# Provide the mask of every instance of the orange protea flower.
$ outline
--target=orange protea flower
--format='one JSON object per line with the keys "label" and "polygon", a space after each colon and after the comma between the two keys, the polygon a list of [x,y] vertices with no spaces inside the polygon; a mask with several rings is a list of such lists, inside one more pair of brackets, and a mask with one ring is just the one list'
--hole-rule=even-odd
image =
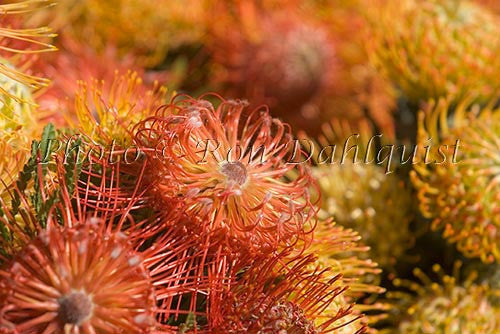
{"label": "orange protea flower", "polygon": [[[59,123],[66,123],[72,127],[78,129],[81,134],[89,138],[94,144],[109,147],[113,143],[118,147],[129,147],[133,136],[131,131],[134,125],[144,118],[153,114],[162,103],[166,95],[166,87],[160,86],[156,80],[151,84],[145,83],[138,72],[123,69],[122,65],[116,69],[99,70],[98,68],[87,67],[88,72],[81,74],[82,80],[77,79],[80,73],[72,72],[68,74],[71,78],[63,77],[61,72],[55,80],[53,85],[40,97],[42,120],[54,120]],[[85,58],[79,61],[86,62]],[[60,58],[65,59],[64,54]],[[96,77],[91,76],[96,73]]]}
{"label": "orange protea flower", "polygon": [[[137,179],[136,190],[121,189],[120,163],[108,164],[103,160],[99,166],[93,162],[70,168],[58,161],[56,178],[50,178],[41,195],[46,204],[50,201],[53,192],[62,191],[59,203],[44,209],[49,210],[45,224],[29,209],[28,198],[21,196],[22,208],[16,216],[2,200],[2,210],[0,244],[0,260],[7,265],[0,269],[0,329],[10,333],[58,333],[67,332],[138,333],[152,333],[158,331],[175,334],[188,316],[195,316],[195,327],[205,325],[209,316],[210,292],[221,290],[231,261],[221,253],[221,247],[212,242],[210,234],[201,231],[195,235],[182,226],[184,220],[164,221],[178,216],[156,215],[144,205],[139,187],[141,180]],[[76,194],[70,198],[66,181],[70,174],[75,178]],[[81,167],[81,174],[76,172]]]}
{"label": "orange protea flower", "polygon": [[[259,13],[253,1],[239,1],[241,17],[234,23],[236,29],[227,30],[226,25],[220,27],[227,32],[217,32],[215,53],[216,61],[225,68],[227,78],[222,79],[238,89],[238,95],[259,98],[259,102],[269,104],[273,111],[278,113],[285,112],[289,109],[299,109],[310,101],[330,85],[333,79],[335,60],[334,44],[326,29],[320,25],[310,22],[298,17],[291,11],[276,12],[271,14]],[[254,22],[259,15],[259,22]],[[218,45],[223,43],[227,45]]]}
{"label": "orange protea flower", "polygon": [[34,65],[51,78],[51,83],[47,88],[43,89],[37,97],[37,101],[40,106],[38,118],[45,122],[50,121],[63,125],[75,120],[75,97],[80,91],[80,81],[90,84],[93,80],[102,81],[110,85],[116,78],[116,72],[124,74],[128,71],[137,72],[141,78],[144,74],[140,67],[134,66],[132,57],[124,57],[118,60],[116,48],[109,44],[106,49],[99,53],[91,48],[67,37],[63,37],[58,44],[60,50]]}
{"label": "orange protea flower", "polygon": [[[347,287],[341,284],[340,275],[333,274],[327,270],[308,269],[315,260],[313,256],[300,256],[290,260],[285,260],[282,253],[262,262],[256,261],[249,267],[243,267],[239,273],[239,279],[234,282],[232,287],[223,294],[215,307],[221,316],[213,319],[213,333],[321,333],[340,332],[343,327],[359,320],[359,316],[351,316],[352,305],[346,305],[339,301]],[[364,333],[364,327],[360,325],[361,329],[351,333]],[[338,303],[337,307],[330,307]]]}
{"label": "orange protea flower", "polygon": [[52,227],[27,244],[21,252],[17,253],[7,267],[0,271],[0,289],[2,297],[0,312],[0,330],[9,333],[114,333],[118,332],[131,333],[148,333],[154,323],[155,296],[151,280],[139,254],[135,252],[129,243],[125,234],[107,233],[105,225],[88,223],[79,226],[62,228]]}
{"label": "orange protea flower", "polygon": [[394,332],[415,334],[424,333],[455,334],[470,334],[477,333],[492,334],[497,332],[499,327],[500,311],[499,305],[494,303],[493,299],[498,296],[500,291],[496,290],[484,283],[477,283],[477,273],[473,273],[461,282],[459,275],[461,262],[456,262],[453,275],[446,275],[439,265],[434,265],[433,270],[439,277],[439,282],[435,281],[418,268],[414,269],[414,274],[422,283],[399,279],[394,280],[394,285],[406,288],[408,292],[403,291],[391,292],[388,297],[394,298],[400,309],[405,311],[399,316],[398,327]]}
{"label": "orange protea flower", "polygon": [[147,238],[147,230],[142,229],[137,233],[136,227],[146,222],[133,220],[129,216],[130,207],[119,208],[118,201],[109,202],[99,210],[88,210],[84,199],[77,198],[74,209],[65,184],[66,175],[69,171],[59,165],[60,187],[54,187],[55,178],[51,178],[46,188],[40,190],[42,199],[49,204],[54,193],[61,191],[60,203],[46,208],[47,218],[46,222],[39,220],[41,207],[28,205],[28,197],[19,191],[21,210],[11,211],[2,200],[2,259],[5,264],[0,270],[0,330],[7,333],[73,333],[92,332],[114,333],[118,332],[135,333],[149,333],[155,323],[156,300],[154,287],[143,259],[153,252],[154,247],[140,254],[135,243],[139,235]]}
{"label": "orange protea flower", "polygon": [[470,1],[460,1],[448,0],[444,1],[430,0],[423,1],[405,0],[403,1],[387,1],[379,9],[371,11],[374,29],[374,37],[372,38],[374,61],[391,79],[399,88],[404,96],[414,103],[453,94],[458,101],[471,91],[474,91],[478,100],[485,101],[500,87],[498,72],[500,65],[497,55],[500,49],[500,32],[496,16]]}
{"label": "orange protea flower", "polygon": [[[273,113],[292,123],[298,129],[303,129],[315,133],[323,123],[334,116],[347,118],[354,121],[365,117],[365,109],[380,127],[389,135],[393,135],[392,120],[389,111],[393,106],[393,98],[386,99],[390,86],[375,78],[376,72],[367,65],[368,59],[363,50],[362,17],[351,8],[347,9],[345,4],[313,5],[305,1],[293,1],[285,6],[252,0],[241,0],[230,2],[218,2],[221,12],[225,13],[222,19],[212,22],[210,38],[207,45],[213,56],[214,83],[226,90],[231,97],[246,97],[256,103],[269,104]],[[349,43],[345,42],[345,34],[350,36]]]}
{"label": "orange protea flower", "polygon": [[132,128],[141,120],[153,114],[160,105],[166,94],[165,88],[160,86],[156,83],[151,87],[146,86],[136,72],[130,72],[120,75],[116,73],[113,82],[105,82],[93,81],[90,87],[82,82],[75,98],[75,113],[78,120],[77,126],[81,132],[97,143],[107,145],[114,140],[118,146],[126,147],[132,143]]}
{"label": "orange protea flower", "polygon": [[[33,89],[37,89],[48,84],[49,80],[31,75],[26,72],[25,67],[29,67],[29,63],[21,56],[56,50],[56,48],[44,41],[54,36],[48,28],[21,28],[18,15],[37,10],[52,3],[48,0],[27,0],[14,3],[0,5],[0,13],[1,17],[0,28],[0,52],[2,57],[10,59],[16,59],[17,69],[2,60],[0,63],[0,73],[1,75],[16,81]],[[1,86],[0,91],[3,95],[7,95],[11,96],[10,92]]]}
{"label": "orange protea flower", "polygon": [[181,212],[164,208],[156,215],[151,205],[152,201],[141,178],[150,166],[141,161],[136,161],[133,166],[140,171],[135,175],[130,175],[126,169],[131,167],[116,157],[121,154],[118,150],[117,155],[110,158],[117,162],[109,163],[107,159],[93,156],[81,166],[81,173],[76,187],[77,193],[77,202],[81,204],[80,213],[84,216],[106,213],[112,218],[113,211],[126,212],[130,219],[120,225],[127,231],[130,227],[139,232],[128,237],[132,240],[136,250],[140,250],[144,265],[147,269],[155,290],[157,308],[155,312],[158,328],[169,333],[175,333],[184,326],[192,327],[196,329],[206,326],[211,313],[210,307],[212,295],[226,284],[227,275],[235,256],[216,240],[210,232],[189,228],[194,224],[201,224],[196,217],[189,217]]}
{"label": "orange protea flower", "polygon": [[[159,109],[157,115],[139,123],[136,142],[149,155],[152,166],[149,171],[157,197],[170,205],[177,205],[189,215],[207,217],[208,226],[202,227],[218,232],[226,241],[258,250],[270,247],[275,249],[279,243],[303,238],[310,227],[309,219],[315,212],[310,200],[308,188],[312,181],[305,167],[301,164],[286,163],[293,144],[287,125],[276,119],[271,118],[265,107],[247,112],[245,102],[221,99],[217,107],[204,98],[196,99],[186,96],[182,99],[176,98],[170,104]],[[287,180],[287,172],[297,169],[297,177]]]}
{"label": "orange protea flower", "polygon": [[[498,158],[500,127],[500,111],[489,107],[481,108],[470,103],[472,98],[463,100],[453,111],[448,125],[448,112],[450,108],[450,99],[441,99],[437,102],[430,101],[419,115],[419,127],[418,142],[420,146],[427,146],[431,144],[435,147],[429,150],[420,148],[418,157],[420,162],[415,165],[411,176],[418,193],[422,213],[433,220],[433,229],[443,229],[443,236],[449,241],[457,244],[458,249],[467,256],[480,257],[484,261],[500,261],[500,222],[498,218],[499,208],[497,204],[500,194],[499,181],[496,163]],[[448,159],[443,159],[443,152]]]}

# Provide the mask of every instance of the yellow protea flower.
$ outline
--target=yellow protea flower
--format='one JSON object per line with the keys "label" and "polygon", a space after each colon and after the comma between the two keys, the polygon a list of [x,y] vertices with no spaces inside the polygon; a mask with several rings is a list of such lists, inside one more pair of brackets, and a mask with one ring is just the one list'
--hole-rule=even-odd
{"label": "yellow protea flower", "polygon": [[330,219],[320,219],[314,232],[314,237],[306,251],[317,256],[316,264],[323,268],[329,268],[334,273],[342,273],[342,283],[350,287],[344,295],[326,309],[323,315],[328,316],[337,312],[341,308],[351,303],[355,303],[351,318],[361,315],[367,316],[360,321],[355,321],[343,327],[341,333],[353,333],[362,328],[366,324],[371,325],[386,317],[389,304],[376,301],[376,295],[383,293],[385,289],[379,286],[381,270],[376,262],[369,259],[369,247],[363,245],[359,233],[336,224]]}
{"label": "yellow protea flower", "polygon": [[[482,108],[470,102],[472,98],[465,99],[452,109],[454,113],[450,114],[450,98],[435,102],[431,101],[419,114],[418,142],[420,146],[429,146],[432,140],[433,150],[420,149],[418,158],[420,163],[414,165],[412,180],[417,190],[421,211],[425,217],[433,219],[433,228],[443,230],[443,235],[450,243],[457,243],[458,250],[470,257],[478,257],[487,262],[500,261],[500,206],[498,205],[500,197],[499,157],[500,147],[500,110],[487,106]],[[443,160],[442,153],[448,150],[448,159]]]}
{"label": "yellow protea flower", "polygon": [[[19,13],[25,15],[29,12],[34,11],[53,3],[49,0],[27,0],[14,3],[0,4],[0,53],[2,57],[11,60],[17,64],[23,64],[23,66],[16,68],[3,61],[0,61],[0,74],[35,89],[45,86],[49,83],[48,79],[37,77],[28,73],[24,67],[29,67],[29,62],[22,58],[28,55],[36,54],[48,51],[53,51],[57,49],[45,41],[56,35],[51,33],[49,28],[45,27],[37,28],[23,28],[19,17]],[[10,95],[11,98],[16,98],[16,94],[12,94],[3,87],[0,87],[0,93]]]}
{"label": "yellow protea flower", "polygon": [[152,115],[161,104],[166,94],[166,89],[156,84],[150,88],[146,86],[136,72],[129,72],[121,75],[117,72],[112,83],[94,80],[90,83],[80,82],[80,88],[75,97],[75,111],[78,121],[77,127],[84,134],[99,144],[108,145],[113,141],[120,147],[126,147],[132,143],[132,128],[141,120]]}
{"label": "yellow protea flower", "polygon": [[493,301],[499,291],[485,283],[476,283],[477,273],[472,273],[461,283],[459,279],[460,262],[455,262],[453,275],[447,275],[439,265],[434,265],[433,270],[439,277],[439,281],[435,281],[420,269],[416,268],[413,273],[422,283],[418,283],[413,281],[397,279],[393,281],[395,285],[408,290],[407,292],[401,291],[389,293],[390,298],[394,298],[404,311],[397,327],[392,333],[422,334],[426,333],[445,334],[496,334],[500,325],[500,306]]}
{"label": "yellow protea flower", "polygon": [[402,180],[396,174],[386,174],[381,166],[373,165],[355,165],[348,163],[343,165],[320,166],[314,169],[314,174],[318,180],[323,198],[323,208],[326,213],[334,217],[339,224],[359,231],[364,240],[370,247],[370,256],[384,267],[391,267],[404,253],[412,244],[412,237],[409,227],[411,212],[411,197]]}
{"label": "yellow protea flower", "polygon": [[163,61],[168,50],[184,44],[196,42],[203,36],[204,26],[203,22],[205,15],[204,1],[194,0],[177,1],[165,0],[150,1],[132,0],[112,0],[108,1],[94,0],[67,0],[59,2],[53,10],[36,13],[31,19],[34,24],[47,24],[55,30],[64,35],[68,35],[77,40],[83,40],[97,50],[103,51],[110,43],[116,45],[121,56],[132,54],[136,57],[137,62],[147,67],[158,65]]}
{"label": "yellow protea flower", "polygon": [[415,104],[420,101],[452,94],[459,100],[470,91],[474,91],[477,101],[484,101],[500,87],[500,80],[498,74],[500,67],[500,60],[497,55],[500,51],[500,27],[497,16],[471,1],[439,0],[403,0],[401,1],[388,1],[372,13],[374,32],[371,45],[374,63],[382,69],[400,89],[403,95]]}
{"label": "yellow protea flower", "polygon": [[[312,168],[313,176],[318,180],[322,202],[322,210],[320,214],[324,217],[333,217],[338,224],[344,227],[353,229],[358,232],[371,250],[367,253],[371,258],[385,268],[392,268],[397,259],[401,259],[405,252],[413,244],[413,238],[409,226],[412,215],[412,200],[409,190],[399,176],[394,173],[396,161],[393,166],[383,161],[379,165],[375,160],[379,151],[381,158],[387,154],[388,150],[375,149],[375,143],[377,139],[385,142],[384,137],[371,136],[373,132],[367,123],[359,123],[356,130],[336,120],[323,125],[323,134],[318,139],[315,150],[316,165]],[[335,144],[335,151],[328,147]],[[318,153],[324,148],[322,156]]]}

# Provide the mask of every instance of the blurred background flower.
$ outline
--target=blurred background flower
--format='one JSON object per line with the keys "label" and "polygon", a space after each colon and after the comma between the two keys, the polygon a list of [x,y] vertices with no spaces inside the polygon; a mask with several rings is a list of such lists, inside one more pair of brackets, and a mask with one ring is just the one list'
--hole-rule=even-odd
{"label": "blurred background flower", "polygon": [[456,103],[467,94],[475,93],[475,100],[484,102],[499,89],[500,85],[497,75],[500,65],[497,55],[500,48],[500,32],[498,22],[498,17],[471,1],[458,1],[448,0],[442,1],[428,0],[422,1],[405,0],[396,2],[390,1],[381,1],[381,6],[370,13],[374,34],[370,44],[374,62],[395,84],[403,96],[415,105],[430,98],[437,98],[454,94],[455,100],[451,103]]}

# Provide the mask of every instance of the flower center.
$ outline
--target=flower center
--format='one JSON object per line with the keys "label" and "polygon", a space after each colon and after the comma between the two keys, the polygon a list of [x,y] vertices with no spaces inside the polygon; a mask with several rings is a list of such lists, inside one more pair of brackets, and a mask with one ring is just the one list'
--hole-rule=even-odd
{"label": "flower center", "polygon": [[89,318],[92,312],[93,304],[89,297],[85,294],[81,292],[73,292],[59,299],[59,312],[58,314],[61,321],[65,324],[69,324],[80,325]]}
{"label": "flower center", "polygon": [[235,162],[226,162],[222,165],[220,170],[222,174],[224,174],[227,178],[229,182],[233,182],[240,185],[241,186],[246,182],[248,175],[246,168],[241,162],[237,161]]}

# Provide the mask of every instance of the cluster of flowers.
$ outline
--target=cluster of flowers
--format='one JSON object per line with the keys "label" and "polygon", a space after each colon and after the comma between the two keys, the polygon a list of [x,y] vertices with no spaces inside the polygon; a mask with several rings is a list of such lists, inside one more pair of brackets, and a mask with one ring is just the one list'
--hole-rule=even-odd
{"label": "cluster of flowers", "polygon": [[[0,334],[220,333],[291,334],[342,333],[497,333],[500,329],[498,266],[500,261],[499,170],[500,131],[499,82],[500,21],[496,1],[476,0],[326,1],[230,0],[142,1],[132,0],[15,0],[0,4],[0,232]],[[364,148],[412,144],[426,149],[414,150],[412,164],[394,163],[391,173],[378,161],[363,166],[348,158],[341,164],[323,164],[313,158],[303,163],[290,163],[290,156],[344,144],[347,138],[356,138],[356,154],[368,156]],[[425,243],[435,230],[459,251],[449,258],[426,254]],[[437,264],[415,270],[417,260],[423,266],[437,259],[446,267],[455,262],[454,274],[448,274]],[[453,158],[439,163],[413,163],[440,160],[441,149],[453,147]],[[458,259],[465,260],[469,275],[463,280]],[[308,149],[291,144],[308,142]],[[430,150],[429,140],[440,149]]]}

